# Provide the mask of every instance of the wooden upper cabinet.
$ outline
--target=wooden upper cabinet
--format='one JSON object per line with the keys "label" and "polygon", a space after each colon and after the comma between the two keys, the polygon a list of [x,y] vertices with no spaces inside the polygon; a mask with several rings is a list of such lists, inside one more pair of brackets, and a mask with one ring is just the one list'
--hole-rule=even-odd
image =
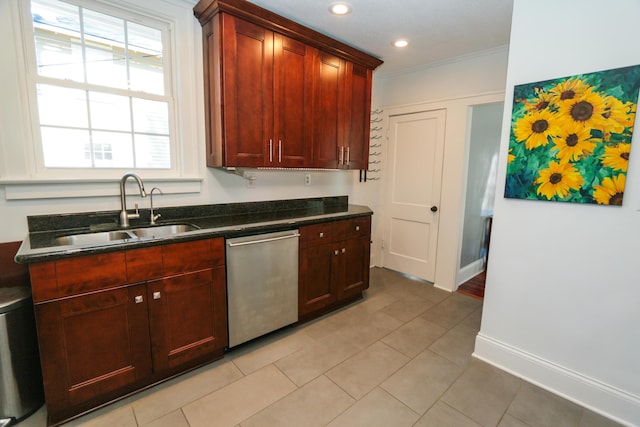
{"label": "wooden upper cabinet", "polygon": [[344,129],[345,81],[345,61],[335,56],[323,52],[319,52],[315,61],[314,74],[314,92],[313,115],[314,124],[313,139],[314,158],[313,167],[336,169],[341,165],[344,157]]}
{"label": "wooden upper cabinet", "polygon": [[368,169],[370,124],[370,115],[372,71],[364,67],[351,63],[347,63],[345,93],[345,100],[346,108],[343,116],[346,123],[343,129],[343,140],[345,153],[342,167],[348,169]]}
{"label": "wooden upper cabinet", "polygon": [[222,45],[222,92],[224,111],[222,123],[223,129],[223,138],[224,162],[226,166],[240,166],[253,167],[264,166],[268,158],[266,145],[273,132],[273,78],[273,33],[251,23],[223,14],[221,35]]}
{"label": "wooden upper cabinet", "polygon": [[[265,167],[302,167],[309,164],[311,156],[311,69],[313,57],[313,49],[303,43],[266,29],[260,26],[227,14],[220,14],[221,61],[221,95],[224,112],[219,108],[209,110],[209,115],[218,111],[223,114],[219,124],[222,128],[221,140],[218,146],[224,151],[222,166]],[[218,122],[217,118],[210,117],[209,123]]]}
{"label": "wooden upper cabinet", "polygon": [[383,62],[378,59],[244,0],[201,0],[193,9],[203,28],[205,105],[207,141],[207,165],[211,167],[343,168],[358,169],[367,167],[369,118],[372,70]]}

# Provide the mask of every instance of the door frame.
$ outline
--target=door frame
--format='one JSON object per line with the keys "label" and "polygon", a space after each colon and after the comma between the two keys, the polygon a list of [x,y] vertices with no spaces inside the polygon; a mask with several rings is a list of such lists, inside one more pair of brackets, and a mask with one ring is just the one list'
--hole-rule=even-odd
{"label": "door frame", "polygon": [[[442,181],[442,189],[439,209],[442,213],[439,222],[434,287],[453,292],[457,289],[456,281],[459,267],[464,215],[464,201],[466,193],[466,168],[468,161],[468,139],[470,119],[469,112],[471,106],[499,102],[505,102],[505,114],[510,115],[510,108],[505,100],[505,91],[497,91],[406,105],[383,107],[383,123],[385,135],[389,130],[389,121],[391,116],[423,112],[442,109],[446,110],[445,136]],[[381,219],[377,222],[378,228],[374,233],[375,239],[382,243],[387,216],[386,198],[390,179],[387,166],[389,144],[387,135],[383,148],[382,190],[378,196],[377,204],[380,208]],[[509,137],[503,133],[501,139]],[[499,153],[501,157],[508,153]]]}

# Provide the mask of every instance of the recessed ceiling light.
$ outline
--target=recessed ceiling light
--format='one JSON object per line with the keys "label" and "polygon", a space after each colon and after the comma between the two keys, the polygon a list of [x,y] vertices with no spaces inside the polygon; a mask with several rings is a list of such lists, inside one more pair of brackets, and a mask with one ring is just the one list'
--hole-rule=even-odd
{"label": "recessed ceiling light", "polygon": [[400,48],[402,48],[407,47],[409,43],[408,41],[404,39],[400,39],[393,42],[393,46]]}
{"label": "recessed ceiling light", "polygon": [[350,13],[351,11],[351,6],[346,3],[340,2],[336,3],[334,3],[329,7],[329,11],[333,14],[338,15],[345,15]]}

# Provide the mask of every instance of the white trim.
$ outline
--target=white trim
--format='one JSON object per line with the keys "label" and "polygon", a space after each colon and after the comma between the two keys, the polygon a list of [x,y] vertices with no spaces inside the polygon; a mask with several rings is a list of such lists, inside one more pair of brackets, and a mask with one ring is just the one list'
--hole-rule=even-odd
{"label": "white trim", "polygon": [[552,362],[483,334],[479,333],[476,337],[476,344],[473,356],[536,385],[626,426],[635,426],[640,425],[640,396],[629,393],[600,381]]}
{"label": "white trim", "polygon": [[458,288],[462,284],[476,276],[484,271],[484,257],[476,260],[465,266],[458,271],[457,284]]}
{"label": "white trim", "polygon": [[[119,196],[119,180],[93,180],[72,182],[68,181],[60,181],[44,180],[42,181],[14,182],[5,184],[5,200],[20,200],[43,199],[102,197]],[[201,193],[203,178],[186,178],[181,180],[173,179],[169,180],[155,179],[144,180],[145,188],[149,191],[156,186],[161,187],[163,194],[176,194]]]}
{"label": "white trim", "polygon": [[[78,169],[49,169],[45,171],[38,167],[34,146],[37,135],[33,135],[33,130],[30,106],[31,98],[28,94],[29,85],[26,78],[27,60],[23,41],[24,21],[19,3],[27,0],[2,2],[0,26],[7,50],[0,60],[0,93],[5,102],[0,107],[0,186],[6,186],[7,199],[83,197],[78,189],[79,178],[85,177],[84,183],[104,181],[114,182],[122,176],[123,171],[116,169],[89,169],[83,176]],[[140,13],[167,24],[173,36],[168,51],[174,64],[172,78],[174,107],[169,114],[174,138],[172,154],[173,170],[143,169],[135,170],[147,181],[163,182],[163,192],[169,181],[180,193],[200,192],[206,169],[199,158],[204,133],[203,122],[202,61],[201,28],[193,15],[191,2],[179,0],[110,0],[92,0]],[[86,0],[76,0],[81,3],[88,4]]]}

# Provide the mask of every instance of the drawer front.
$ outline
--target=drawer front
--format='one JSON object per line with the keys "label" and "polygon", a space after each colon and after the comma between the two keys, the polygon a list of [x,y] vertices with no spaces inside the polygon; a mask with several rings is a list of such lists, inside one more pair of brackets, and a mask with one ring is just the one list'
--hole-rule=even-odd
{"label": "drawer front", "polygon": [[339,240],[350,240],[365,237],[369,237],[371,233],[371,217],[367,216],[368,217],[359,217],[335,222],[336,234],[336,238]]}
{"label": "drawer front", "polygon": [[124,252],[109,253],[65,259],[56,261],[55,264],[58,292],[57,297],[64,297],[108,288],[127,284],[125,256]]}
{"label": "drawer front", "polygon": [[334,235],[332,222],[327,222],[306,226],[301,228],[301,244],[310,247],[321,245],[332,241]]}
{"label": "drawer front", "polygon": [[224,265],[224,240],[220,238],[179,243],[169,244],[162,247],[162,254],[164,266],[164,275],[171,275]]}

